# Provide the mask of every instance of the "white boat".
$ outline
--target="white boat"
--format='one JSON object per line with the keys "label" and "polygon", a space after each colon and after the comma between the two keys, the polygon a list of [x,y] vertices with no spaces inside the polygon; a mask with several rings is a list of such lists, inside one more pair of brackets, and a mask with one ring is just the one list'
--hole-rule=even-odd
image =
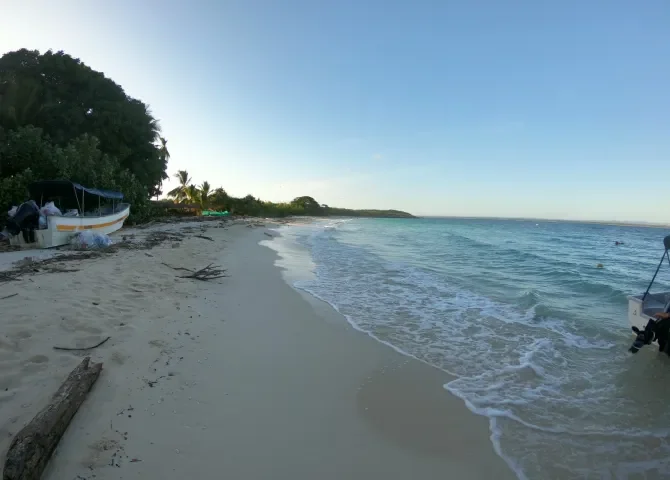
{"label": "white boat", "polygon": [[28,188],[31,198],[38,200],[40,208],[48,201],[55,201],[56,205],[63,211],[69,208],[73,215],[54,215],[46,217],[46,228],[37,228],[33,220],[26,225],[15,225],[15,230],[21,230],[10,237],[10,244],[28,248],[50,248],[68,244],[77,233],[88,230],[103,234],[109,234],[120,229],[130,213],[130,204],[122,202],[123,194],[116,192],[85,187],[69,181],[58,180],[32,183]]}
{"label": "white boat", "polygon": [[[651,288],[661,267],[666,259],[670,266],[670,235],[664,238],[664,244],[665,250],[654,275],[645,293],[628,297],[629,306],[628,309],[628,316],[632,331],[636,335],[636,339],[630,350],[634,353],[638,351],[643,345],[654,343],[658,343],[659,335],[667,338],[667,332],[659,332],[660,327],[659,325],[660,321],[654,316],[659,313],[670,313],[670,292],[664,292],[650,293]],[[670,347],[666,351],[670,356]]]}
{"label": "white boat", "polygon": [[645,328],[649,321],[655,321],[654,315],[658,313],[670,311],[670,292],[662,292],[653,294],[647,294],[646,299],[644,294],[628,297],[629,305],[628,312],[628,316],[631,327],[636,327],[641,330]]}

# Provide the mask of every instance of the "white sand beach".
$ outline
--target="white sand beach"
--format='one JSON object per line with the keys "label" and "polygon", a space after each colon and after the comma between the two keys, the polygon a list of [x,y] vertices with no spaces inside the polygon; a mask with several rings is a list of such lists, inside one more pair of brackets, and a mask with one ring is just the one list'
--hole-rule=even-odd
{"label": "white sand beach", "polygon": [[[516,478],[506,464],[494,451],[489,438],[488,419],[469,413],[463,402],[443,389],[450,375],[405,356],[351,328],[344,318],[328,305],[293,289],[282,278],[276,253],[260,244],[272,226],[249,228],[242,224],[216,228],[209,223],[197,225],[195,233],[211,236],[213,242],[186,232],[184,241],[169,241],[148,250],[123,250],[96,258],[69,262],[63,267],[74,271],[22,275],[19,280],[1,283],[1,296],[19,294],[0,301],[0,462],[13,437],[48,401],[72,368],[86,355],[104,363],[103,372],[64,435],[44,475],[45,479],[179,479],[183,478],[286,479]],[[213,262],[227,269],[228,277],[208,282],[176,278],[183,273],[170,267],[199,268]],[[53,346],[86,347],[109,337],[107,343],[87,352],[54,351]],[[0,264],[6,266],[20,254],[0,252]],[[154,227],[160,230],[184,231],[186,224]]]}

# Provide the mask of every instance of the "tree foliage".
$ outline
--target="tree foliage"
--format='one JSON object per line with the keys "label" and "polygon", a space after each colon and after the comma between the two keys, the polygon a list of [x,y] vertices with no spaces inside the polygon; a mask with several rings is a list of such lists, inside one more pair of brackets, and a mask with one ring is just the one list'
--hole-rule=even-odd
{"label": "tree foliage", "polygon": [[164,178],[167,161],[169,157],[165,140],[159,137],[159,125],[144,103],[125,94],[124,90],[110,79],[63,52],[48,52],[41,54],[37,51],[23,49],[0,56],[0,207],[4,208],[10,203],[16,203],[24,197],[26,184],[34,180],[66,178],[92,187],[120,189],[134,205],[132,211],[137,214],[146,204],[149,196],[157,193]]}
{"label": "tree foliage", "polygon": [[321,205],[313,198],[309,196],[302,196],[294,199],[290,204],[301,209],[308,215],[319,215],[323,214],[323,209]]}
{"label": "tree foliage", "polygon": [[123,192],[127,200],[135,205],[137,215],[141,214],[146,207],[147,191],[130,172],[122,167],[116,158],[100,151],[98,138],[84,134],[63,147],[56,145],[38,128],[30,126],[7,131],[0,127],[0,158],[2,162],[0,173],[0,205],[6,207],[19,204],[27,199],[27,185],[33,181],[45,179],[66,179],[86,185]]}
{"label": "tree foliage", "polygon": [[[226,210],[234,214],[255,216],[276,217],[299,216],[303,215],[314,216],[351,216],[408,218],[413,216],[404,212],[393,210],[353,210],[338,208],[333,208],[318,203],[314,198],[307,196],[298,197],[289,203],[275,203],[261,200],[250,194],[242,198],[230,197],[223,188],[219,187],[212,192],[209,182],[205,181],[199,188],[190,183],[191,179],[187,171],[182,170],[177,172],[174,176],[181,184],[168,194],[179,203],[185,203],[191,206],[196,205],[203,209]],[[163,202],[162,206],[167,207]]]}
{"label": "tree foliage", "polygon": [[168,193],[168,197],[174,198],[176,202],[180,203],[186,200],[188,196],[187,193],[191,178],[186,170],[180,170],[173,176],[179,181],[179,185],[169,192]]}
{"label": "tree foliage", "polygon": [[211,187],[208,181],[204,181],[199,190],[199,202],[202,208],[205,209],[210,205],[210,199],[211,201],[210,195]]}

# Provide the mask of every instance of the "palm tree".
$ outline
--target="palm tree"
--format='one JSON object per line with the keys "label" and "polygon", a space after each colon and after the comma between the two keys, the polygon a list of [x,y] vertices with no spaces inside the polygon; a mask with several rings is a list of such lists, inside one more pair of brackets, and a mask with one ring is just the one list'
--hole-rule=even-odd
{"label": "palm tree", "polygon": [[200,190],[200,202],[202,209],[206,209],[209,204],[209,200],[210,200],[209,196],[211,188],[210,183],[206,181],[201,185]]}
{"label": "palm tree", "polygon": [[[164,168],[167,168],[167,163],[170,158],[170,154],[166,147],[167,141],[164,137],[158,135],[158,139],[160,144],[158,148],[159,155],[163,163]],[[157,200],[160,193],[161,193],[162,185],[163,181],[161,179],[159,187],[156,192],[156,198]]]}
{"label": "palm tree", "polygon": [[170,154],[166,147],[167,141],[165,138],[159,135],[158,139],[160,143],[159,150],[160,155],[162,160],[167,164],[167,162],[170,158]]}
{"label": "palm tree", "polygon": [[186,198],[190,204],[196,204],[200,203],[200,192],[198,188],[194,185],[189,185],[186,189]]}
{"label": "palm tree", "polygon": [[180,184],[174,189],[168,192],[168,196],[174,198],[179,204],[188,198],[187,192],[190,185],[191,179],[188,174],[187,170],[179,170],[173,177],[177,178]]}
{"label": "palm tree", "polygon": [[229,200],[228,196],[226,192],[222,187],[217,187],[214,191],[209,197],[209,203],[218,209],[225,207]]}

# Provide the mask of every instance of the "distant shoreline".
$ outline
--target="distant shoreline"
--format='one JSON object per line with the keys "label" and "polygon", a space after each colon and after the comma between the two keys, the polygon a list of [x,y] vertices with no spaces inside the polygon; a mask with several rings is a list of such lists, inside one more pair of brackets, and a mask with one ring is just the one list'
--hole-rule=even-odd
{"label": "distant shoreline", "polygon": [[670,228],[670,223],[661,223],[629,222],[624,221],[620,222],[614,221],[586,220],[549,219],[543,218],[506,217],[485,217],[463,216],[417,216],[417,218],[436,219],[471,220],[486,220],[530,222],[559,223],[573,223],[599,225],[613,226],[632,227],[659,228]]}

